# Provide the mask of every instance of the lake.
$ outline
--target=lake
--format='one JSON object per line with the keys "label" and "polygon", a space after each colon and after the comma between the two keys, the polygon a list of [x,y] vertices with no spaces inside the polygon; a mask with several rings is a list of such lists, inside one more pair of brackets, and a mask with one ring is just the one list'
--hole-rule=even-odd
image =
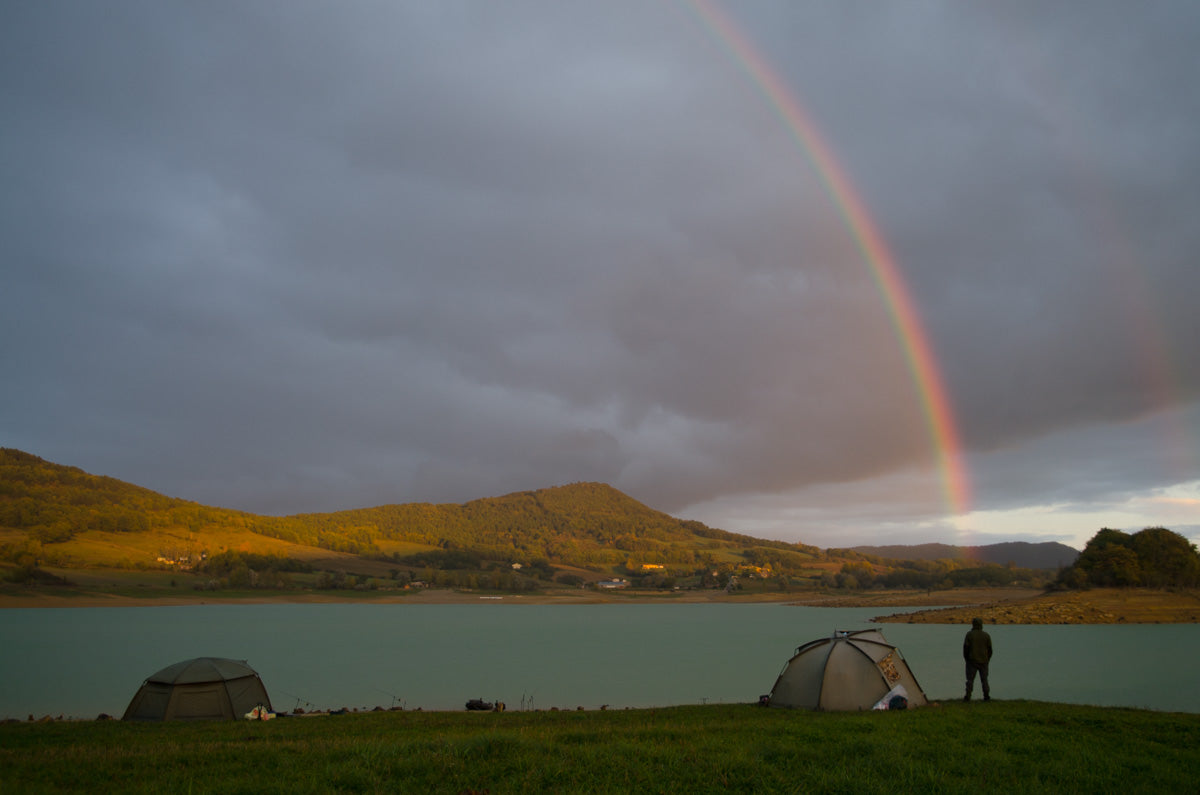
{"label": "lake", "polygon": [[[260,673],[276,710],[392,707],[460,710],[469,698],[504,701],[509,709],[586,709],[753,702],[768,691],[797,646],[840,629],[881,628],[888,640],[898,646],[930,700],[961,698],[963,674],[960,645],[967,626],[868,623],[879,608],[812,608],[777,604],[571,605],[524,605],[499,601],[468,605],[275,604],[105,608],[0,609],[0,719],[49,715],[91,719],[104,712],[119,718],[144,678],[174,662],[200,656],[243,658]],[[996,649],[991,674],[993,697],[1200,712],[1200,690],[1195,683],[1195,661],[1200,655],[1200,624],[1173,625],[988,626]]]}

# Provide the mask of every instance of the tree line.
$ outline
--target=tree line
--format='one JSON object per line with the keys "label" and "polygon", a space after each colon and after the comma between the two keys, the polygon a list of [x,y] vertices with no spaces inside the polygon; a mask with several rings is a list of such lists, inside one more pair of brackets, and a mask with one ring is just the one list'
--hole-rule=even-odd
{"label": "tree line", "polygon": [[1056,583],[1061,587],[1072,589],[1095,587],[1143,587],[1164,588],[1200,586],[1200,556],[1195,545],[1179,534],[1162,527],[1151,527],[1132,534],[1109,528],[1101,529],[1087,544],[1074,564],[1060,572]]}

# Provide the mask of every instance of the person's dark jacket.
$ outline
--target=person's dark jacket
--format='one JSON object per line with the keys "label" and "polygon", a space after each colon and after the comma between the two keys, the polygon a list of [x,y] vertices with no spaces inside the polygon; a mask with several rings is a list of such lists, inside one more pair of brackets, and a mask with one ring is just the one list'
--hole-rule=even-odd
{"label": "person's dark jacket", "polygon": [[963,660],[977,664],[983,665],[988,663],[993,653],[991,639],[988,633],[980,628],[974,628],[965,635],[963,646]]}

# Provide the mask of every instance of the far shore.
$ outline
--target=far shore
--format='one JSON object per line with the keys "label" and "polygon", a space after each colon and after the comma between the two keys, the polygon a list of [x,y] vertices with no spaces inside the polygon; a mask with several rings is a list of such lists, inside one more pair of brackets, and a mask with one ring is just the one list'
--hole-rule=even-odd
{"label": "far shore", "polygon": [[[679,604],[748,604],[773,603],[787,606],[879,608],[881,615],[873,620],[883,623],[925,623],[968,624],[976,616],[991,624],[1110,624],[1133,623],[1200,623],[1200,590],[1104,589],[1050,593],[1028,588],[973,588],[924,591],[908,591],[727,593],[722,590],[664,592],[650,591],[601,591],[568,589],[530,594],[501,594],[441,589],[395,592],[324,592],[296,591],[225,595],[215,592],[191,592],[137,596],[97,593],[39,591],[20,593],[0,593],[0,608],[63,608],[267,604],[560,605]],[[889,614],[888,608],[917,608]]]}
{"label": "far shore", "polygon": [[722,590],[659,591],[562,589],[528,594],[505,594],[444,589],[429,589],[406,591],[339,592],[287,591],[224,595],[219,592],[181,592],[177,595],[159,592],[145,596],[92,592],[57,592],[50,590],[21,593],[0,593],[0,608],[178,606],[216,604],[496,604],[559,605],[605,604],[733,604],[778,603],[799,606],[836,607],[918,607],[971,605],[1033,597],[1042,592],[1026,588],[987,588],[932,591],[871,591],[854,594],[794,591],[790,592],[726,592]]}
{"label": "far shore", "polygon": [[421,591],[358,593],[296,591],[266,592],[261,594],[224,596],[218,592],[188,593],[178,595],[130,596],[118,594],[57,594],[50,592],[22,594],[0,594],[0,608],[55,608],[177,606],[227,604],[410,604],[416,605],[487,604],[546,605],[729,603],[789,602],[795,599],[795,594],[756,594],[750,597],[727,595],[722,592],[691,592],[683,594],[626,593],[614,594],[588,591],[521,594],[497,594],[441,589],[429,589]]}

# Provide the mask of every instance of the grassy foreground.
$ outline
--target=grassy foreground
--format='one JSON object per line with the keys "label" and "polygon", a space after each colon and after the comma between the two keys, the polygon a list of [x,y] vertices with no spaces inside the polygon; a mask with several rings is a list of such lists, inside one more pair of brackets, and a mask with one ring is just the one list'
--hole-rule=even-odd
{"label": "grassy foreground", "polygon": [[852,792],[856,793],[933,792],[1194,792],[1200,772],[1200,715],[1014,701],[946,705],[907,711],[841,714],[768,709],[750,705],[712,705],[624,711],[471,713],[393,712],[295,717],[265,722],[137,724],[114,722],[11,723],[0,726],[0,792],[308,793],[347,792]]}

